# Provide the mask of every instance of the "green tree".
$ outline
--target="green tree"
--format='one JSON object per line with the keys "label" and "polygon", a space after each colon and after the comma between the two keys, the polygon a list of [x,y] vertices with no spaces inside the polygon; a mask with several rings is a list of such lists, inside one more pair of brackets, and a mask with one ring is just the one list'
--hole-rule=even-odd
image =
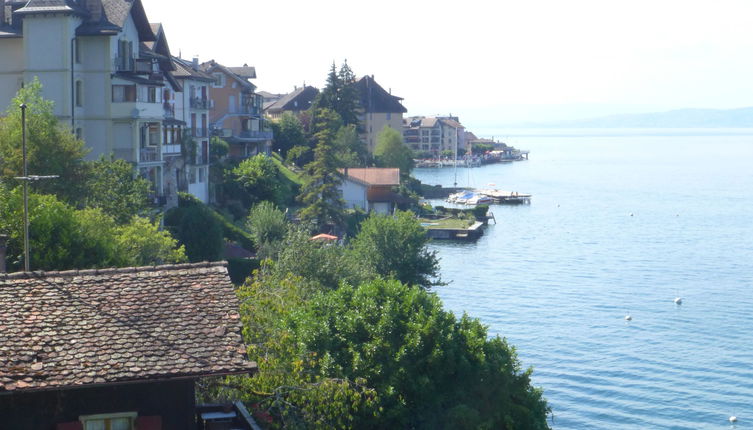
{"label": "green tree", "polygon": [[248,347],[249,358],[257,362],[260,371],[252,377],[232,377],[200,387],[199,394],[204,401],[216,401],[220,399],[240,399],[253,406],[256,412],[267,418],[265,427],[275,429],[337,429],[358,428],[358,423],[367,421],[380,413],[377,407],[374,390],[365,387],[358,381],[323,377],[313,374],[310,370],[321,359],[313,354],[299,352],[297,336],[287,323],[288,316],[292,310],[304,305],[314,292],[307,283],[294,276],[287,276],[281,279],[267,276],[268,267],[264,266],[237,292],[240,298],[244,340]]}
{"label": "green tree", "polygon": [[360,138],[354,125],[342,126],[337,132],[333,144],[334,150],[340,167],[360,167],[365,166],[369,156],[367,146]]}
{"label": "green tree", "polygon": [[42,194],[54,194],[69,202],[77,202],[81,194],[81,185],[84,174],[83,159],[87,152],[82,141],[75,138],[67,128],[60,124],[53,112],[53,103],[41,97],[41,84],[36,78],[17,93],[7,111],[5,118],[0,119],[0,176],[7,179],[22,175],[23,170],[22,155],[22,118],[20,104],[26,104],[27,156],[28,172],[32,175],[58,175],[57,179],[37,181],[32,184],[32,190]]}
{"label": "green tree", "polygon": [[313,106],[316,109],[329,109],[335,112],[342,118],[343,124],[359,126],[358,114],[360,109],[360,102],[358,93],[355,87],[355,75],[345,61],[338,72],[333,61],[330,71],[327,78],[325,87],[319,94],[315,100]]}
{"label": "green tree", "polygon": [[409,287],[396,281],[377,280],[355,287],[345,285],[338,289],[318,294],[290,313],[287,324],[298,343],[297,356],[315,356],[318,360],[305,362],[319,378],[337,378],[349,381],[362,381],[364,386],[374,389],[382,414],[354,422],[356,428],[406,428],[423,429],[446,428],[498,428],[549,429],[546,421],[549,410],[540,390],[531,386],[530,369],[523,371],[513,349],[498,337],[489,339],[486,328],[477,320],[464,316],[458,320],[452,313],[443,310],[439,298],[422,290]]}
{"label": "green tree", "polygon": [[336,289],[341,282],[356,284],[373,279],[377,276],[370,264],[359,256],[347,251],[345,247],[335,244],[310,239],[310,235],[304,228],[292,229],[279,246],[280,251],[275,262],[271,267],[269,274],[278,280],[292,275],[298,277],[318,290],[325,289]]}
{"label": "green tree", "polygon": [[[77,210],[53,196],[30,193],[29,198],[30,242],[31,270],[60,270],[143,265],[185,261],[184,250],[176,246],[175,240],[166,232],[158,230],[158,225],[144,218],[133,217],[129,224],[118,226],[114,219],[98,208]],[[20,270],[23,266],[23,204],[21,188],[10,189],[6,187],[0,187],[0,232],[10,235],[7,253],[8,266],[10,270]]]}
{"label": "green tree", "polygon": [[105,213],[111,216],[120,224],[127,223],[135,215],[144,215],[148,208],[148,198],[151,188],[151,183],[145,179],[137,176],[133,165],[123,160],[107,159],[103,157],[97,161],[85,163],[87,172],[84,183],[83,203],[86,207],[99,208]]}
{"label": "green tree", "polygon": [[289,229],[289,225],[284,212],[280,210],[271,202],[262,202],[253,206],[250,211],[246,222],[246,226],[253,238],[256,248],[259,252],[260,257],[275,257],[278,251],[278,245],[285,237]]}
{"label": "green tree", "polygon": [[272,159],[263,154],[258,154],[255,156],[247,159],[242,162],[235,168],[229,172],[230,185],[231,189],[230,196],[235,196],[241,200],[246,208],[250,208],[253,204],[262,201],[270,201],[280,204],[284,203],[282,193],[280,187],[280,174],[277,166]]}
{"label": "green tree", "polygon": [[439,262],[435,251],[429,251],[426,245],[429,240],[425,228],[421,226],[418,220],[409,212],[399,211],[393,216],[373,214],[362,223],[361,230],[350,244],[351,251],[359,258],[370,263],[376,273],[387,278],[393,278],[410,285],[415,285],[425,288],[442,284],[438,279],[439,274]]}
{"label": "green tree", "polygon": [[152,222],[146,218],[135,216],[130,223],[117,228],[115,240],[118,250],[119,266],[139,266],[186,262],[185,248],[178,245],[177,240],[172,237],[169,232],[159,229],[159,221]]}
{"label": "green tree", "polygon": [[314,137],[317,142],[314,152],[314,160],[304,167],[306,172],[304,186],[299,198],[304,207],[299,213],[300,218],[306,222],[311,222],[318,231],[325,231],[331,226],[340,227],[344,222],[344,205],[339,188],[342,181],[342,175],[338,170],[338,160],[332,145],[334,138],[334,130],[339,130],[337,114],[328,109],[316,109],[314,113]]}
{"label": "green tree", "polygon": [[190,262],[208,261],[216,261],[222,258],[224,248],[223,227],[212,210],[193,196],[181,193],[179,200],[179,206],[171,209],[165,214],[165,226],[172,234],[185,248],[185,253]]}
{"label": "green tree", "polygon": [[386,126],[377,134],[377,141],[374,153],[378,165],[382,167],[387,167],[400,168],[401,176],[408,177],[413,167],[413,155],[412,150],[405,145],[401,134],[396,130]]}
{"label": "green tree", "polygon": [[306,145],[306,139],[303,125],[296,115],[290,112],[284,112],[281,117],[279,123],[272,123],[274,133],[274,138],[272,147],[273,151],[278,152],[283,159],[287,157],[288,153],[293,147],[301,145]]}

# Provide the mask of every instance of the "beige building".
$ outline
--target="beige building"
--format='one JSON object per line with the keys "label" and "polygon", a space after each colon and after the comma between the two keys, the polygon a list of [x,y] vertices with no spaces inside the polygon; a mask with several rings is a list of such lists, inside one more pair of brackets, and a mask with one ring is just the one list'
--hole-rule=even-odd
{"label": "beige building", "polygon": [[363,127],[361,131],[361,138],[367,145],[369,152],[373,154],[376,144],[376,138],[380,131],[386,126],[401,132],[403,124],[403,115],[408,110],[401,104],[402,98],[391,95],[391,93],[383,89],[374,79],[373,75],[371,76],[364,76],[355,83],[359,96],[362,109],[359,118]]}
{"label": "beige building", "polygon": [[460,123],[457,117],[450,116],[442,117],[431,117],[415,116],[404,119],[402,131],[405,143],[416,153],[431,153],[432,157],[437,157],[441,156],[443,152],[449,151],[454,155],[457,148],[457,154],[461,155],[465,153],[466,149],[466,134],[464,126]]}

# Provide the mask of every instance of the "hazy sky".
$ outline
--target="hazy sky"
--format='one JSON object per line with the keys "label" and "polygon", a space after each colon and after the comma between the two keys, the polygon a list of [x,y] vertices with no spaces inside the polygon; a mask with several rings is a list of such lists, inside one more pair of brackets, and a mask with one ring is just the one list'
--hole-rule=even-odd
{"label": "hazy sky", "polygon": [[331,64],[347,60],[357,75],[374,74],[377,82],[402,98],[410,114],[457,114],[468,127],[518,121],[539,121],[587,117],[616,113],[657,111],[686,107],[729,108],[753,105],[753,0],[680,1],[672,0],[563,0],[433,1],[418,0],[363,2],[351,0],[274,0],[268,1],[142,0],[150,22],[163,22],[172,53],[188,58],[198,55],[201,61],[212,59],[230,66],[246,63],[256,67],[258,89],[273,92],[288,92],[305,83],[321,87]]}

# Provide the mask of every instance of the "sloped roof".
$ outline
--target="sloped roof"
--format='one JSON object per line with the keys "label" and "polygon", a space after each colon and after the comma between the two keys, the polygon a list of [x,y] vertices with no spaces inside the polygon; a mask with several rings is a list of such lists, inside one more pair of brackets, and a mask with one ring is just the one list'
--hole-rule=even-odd
{"label": "sloped roof", "polygon": [[240,334],[241,327],[237,299],[223,263],[201,263],[137,268],[0,274],[0,307],[4,310],[0,323],[0,392],[66,388],[124,382],[196,377],[249,372],[256,370],[256,364],[247,360]]}
{"label": "sloped roof", "polygon": [[465,128],[462,124],[457,121],[453,120],[454,119],[441,118],[439,121],[448,126],[455,128]]}
{"label": "sloped roof", "polygon": [[227,67],[230,71],[241,77],[245,79],[256,79],[256,72],[254,67],[244,64],[243,66],[235,67]]}
{"label": "sloped roof", "polygon": [[346,174],[345,169],[340,169],[340,172],[345,175],[345,179],[354,179],[364,184],[373,186],[377,185],[390,186],[396,186],[400,184],[400,168],[379,168],[373,167],[371,168],[348,168]]}
{"label": "sloped roof", "polygon": [[90,8],[91,18],[77,29],[77,35],[84,35],[114,34],[121,30],[125,24],[129,14],[132,15],[135,24],[139,35],[139,39],[143,42],[156,40],[154,34],[146,16],[141,0],[100,0],[87,4]]}
{"label": "sloped roof", "polygon": [[376,82],[372,76],[364,76],[355,83],[357,89],[359,94],[361,105],[367,113],[404,113],[408,111],[401,103],[402,98],[394,96],[387,92]]}
{"label": "sloped roof", "polygon": [[309,86],[304,86],[297,89],[290,93],[285,95],[265,108],[265,110],[270,112],[289,111],[301,111],[306,110],[311,107],[311,105],[319,92],[317,88]]}
{"label": "sloped roof", "polygon": [[88,11],[73,0],[29,0],[27,4],[13,13],[24,15],[43,13],[69,13],[84,16],[88,16]]}
{"label": "sloped roof", "polygon": [[[218,70],[237,81],[243,86],[250,89],[255,90],[256,86],[249,81],[248,78],[241,75],[233,71],[232,69],[239,69],[239,68],[225,66],[213,60],[211,60],[200,65],[201,70],[210,74]],[[243,73],[249,74],[249,70],[239,70]],[[240,68],[241,69],[246,69],[249,67],[245,66]],[[255,70],[254,72],[254,78],[255,76]]]}
{"label": "sloped roof", "polygon": [[194,69],[191,61],[186,60],[176,57],[172,57],[174,68],[176,69],[172,72],[173,76],[179,79],[185,79],[190,78],[208,82],[212,82],[215,80],[213,76],[198,69]]}

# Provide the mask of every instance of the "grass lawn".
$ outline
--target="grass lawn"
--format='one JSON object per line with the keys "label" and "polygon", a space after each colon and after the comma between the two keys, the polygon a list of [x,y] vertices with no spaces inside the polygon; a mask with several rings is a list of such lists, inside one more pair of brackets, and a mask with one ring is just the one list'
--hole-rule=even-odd
{"label": "grass lawn", "polygon": [[452,218],[438,219],[431,219],[419,218],[419,220],[426,228],[431,229],[464,229],[470,227],[475,221],[470,220],[466,219]]}

